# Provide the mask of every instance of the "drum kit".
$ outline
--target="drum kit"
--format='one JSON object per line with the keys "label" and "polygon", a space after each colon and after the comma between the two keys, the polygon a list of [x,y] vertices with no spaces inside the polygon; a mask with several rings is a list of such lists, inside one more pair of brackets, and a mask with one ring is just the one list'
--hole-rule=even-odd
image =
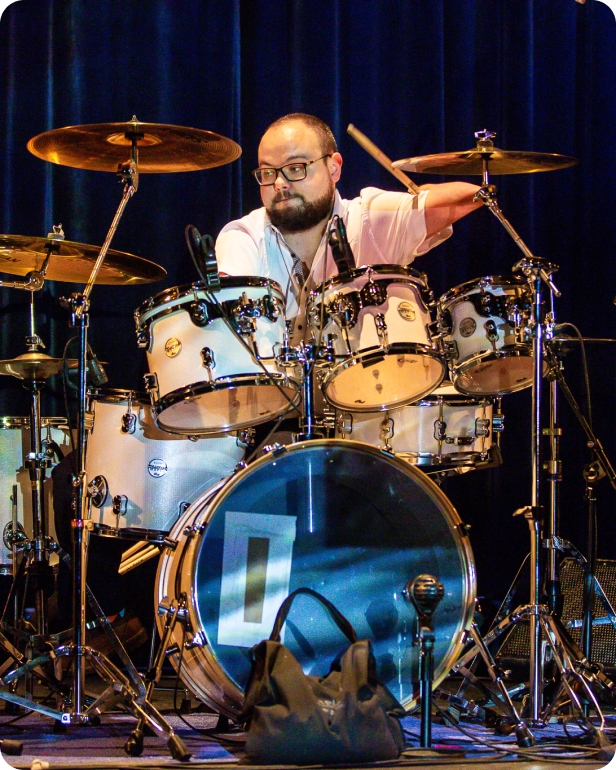
{"label": "drum kit", "polygon": [[[409,710],[417,703],[416,613],[402,590],[413,576],[430,572],[444,585],[444,597],[435,614],[435,684],[454,670],[470,671],[469,660],[481,654],[522,744],[533,741],[529,726],[543,719],[543,643],[561,664],[563,685],[579,716],[590,702],[600,712],[594,688],[600,676],[561,639],[565,633],[540,600],[539,550],[544,540],[557,537],[551,515],[543,526],[539,440],[542,378],[559,368],[552,347],[554,312],[543,315],[542,284],[554,295],[553,265],[533,256],[501,212],[489,174],[527,173],[567,167],[576,161],[565,156],[497,150],[489,132],[479,132],[474,150],[408,159],[393,164],[354,128],[368,150],[411,189],[415,187],[403,171],[482,176],[481,198],[525,253],[511,276],[486,276],[451,289],[436,302],[423,273],[394,265],[354,267],[314,288],[307,299],[308,341],[291,347],[281,288],[266,277],[219,277],[206,241],[187,228],[187,241],[201,280],[157,293],[135,310],[136,344],[146,352],[145,392],[103,389],[87,340],[90,294],[95,283],[126,285],[161,280],[165,271],[149,261],[108,248],[123,212],[139,184],[139,174],[205,169],[233,161],[241,152],[234,142],[204,130],[138,122],[70,126],[33,137],[27,149],[44,160],[72,167],[116,172],[124,186],[118,211],[102,248],[66,241],[59,226],[47,239],[0,235],[0,270],[26,279],[0,285],[31,291],[32,307],[28,353],[0,364],[0,373],[20,378],[31,394],[30,418],[4,418],[0,426],[11,439],[2,473],[6,500],[12,469],[23,464],[31,490],[30,501],[13,485],[11,514],[4,527],[6,572],[32,575],[37,595],[34,635],[1,622],[0,645],[10,658],[1,680],[0,699],[53,717],[62,724],[95,722],[99,714],[120,701],[140,722],[125,745],[128,754],[141,754],[145,725],[166,738],[173,758],[189,758],[187,747],[149,701],[168,655],[188,689],[223,717],[238,719],[250,670],[249,649],[269,633],[280,602],[297,586],[315,588],[342,609],[361,637],[372,638],[379,676]],[[521,612],[531,624],[531,672],[527,713],[517,712],[488,649],[474,625],[475,569],[467,529],[435,479],[500,464],[501,397],[530,386],[533,390],[533,500],[525,514],[531,533],[531,601]],[[139,675],[85,584],[88,540],[91,534],[131,541],[125,570],[160,554],[154,599],[161,646],[146,680]],[[85,284],[85,290],[63,301],[80,341],[77,359],[55,359],[45,355],[34,325],[34,295],[47,279]],[[328,618],[308,611],[299,600],[286,621],[284,642],[307,670],[317,675],[328,666],[340,643]],[[73,447],[73,552],[70,560],[48,533],[45,471]],[[52,552],[73,563],[73,627],[65,636],[48,634],[46,604]],[[40,417],[40,393],[47,377],[77,370],[80,400],[76,434],[65,419]],[[126,674],[86,643],[86,604],[101,621],[126,667]],[[300,429],[295,441],[254,450],[255,426],[274,423],[270,436],[286,417],[298,417]],[[57,695],[56,709],[16,693],[19,678],[37,676]],[[73,662],[71,688],[50,673],[45,662],[67,657]],[[97,699],[85,693],[85,660],[109,686]],[[30,515],[25,527],[18,506]]]}

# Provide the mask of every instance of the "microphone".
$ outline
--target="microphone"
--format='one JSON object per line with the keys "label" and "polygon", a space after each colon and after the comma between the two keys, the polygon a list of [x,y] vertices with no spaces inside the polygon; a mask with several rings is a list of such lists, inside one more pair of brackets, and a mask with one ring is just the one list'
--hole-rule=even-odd
{"label": "microphone", "polygon": [[218,270],[218,265],[215,252],[213,238],[209,235],[202,236],[194,225],[190,224],[185,227],[185,237],[190,254],[196,269],[201,279],[208,289],[215,290],[220,289],[220,278]]}
{"label": "microphone", "polygon": [[438,579],[433,576],[426,574],[422,574],[407,583],[403,592],[404,595],[413,605],[421,619],[431,619],[434,612],[444,595],[444,586]]}
{"label": "microphone", "polygon": [[93,350],[89,347],[89,358],[87,362],[87,369],[93,383],[97,388],[108,382],[108,378],[104,369]]}
{"label": "microphone", "polygon": [[329,242],[332,248],[332,254],[335,262],[340,274],[348,273],[351,269],[355,267],[355,259],[347,237],[346,228],[341,218],[336,214],[332,220],[332,225],[328,235]]}

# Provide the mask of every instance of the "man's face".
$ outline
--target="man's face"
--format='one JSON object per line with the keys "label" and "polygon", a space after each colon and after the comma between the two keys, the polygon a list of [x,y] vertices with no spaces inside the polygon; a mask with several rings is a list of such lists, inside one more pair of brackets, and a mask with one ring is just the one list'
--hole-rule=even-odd
{"label": "man's face", "polygon": [[[280,171],[274,184],[260,187],[262,201],[273,224],[283,232],[302,232],[313,227],[329,217],[333,204],[335,185],[339,178],[342,160],[338,152],[308,166],[306,179],[290,183]],[[318,136],[311,128],[297,120],[273,128],[266,132],[261,141],[258,154],[259,166],[278,168],[296,161],[307,162],[321,157],[324,153]]]}

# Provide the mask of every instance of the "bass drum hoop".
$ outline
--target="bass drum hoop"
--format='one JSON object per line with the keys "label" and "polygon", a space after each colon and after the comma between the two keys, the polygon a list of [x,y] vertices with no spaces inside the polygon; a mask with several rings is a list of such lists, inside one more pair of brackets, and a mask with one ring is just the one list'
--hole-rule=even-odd
{"label": "bass drum hoop", "polygon": [[[276,372],[265,374],[238,374],[216,380],[212,382],[197,382],[167,393],[155,402],[152,407],[156,426],[161,430],[176,435],[196,436],[201,435],[222,434],[240,430],[276,419],[288,409],[292,414],[299,405],[299,401],[294,407],[289,406],[295,400],[299,390],[299,385],[285,374]],[[188,400],[212,393],[246,386],[261,387],[267,386],[290,391],[287,395],[289,399],[283,407],[262,417],[222,427],[218,426],[214,428],[182,428],[166,424],[163,417],[166,410]]]}
{"label": "bass drum hoop", "polygon": [[[453,634],[447,651],[440,661],[435,661],[433,688],[437,687],[449,673],[465,644],[466,631],[470,628],[473,618],[476,587],[474,560],[471,547],[460,518],[452,504],[434,481],[421,471],[390,454],[364,443],[340,439],[321,439],[302,442],[286,447],[283,451],[291,453],[300,452],[311,447],[333,447],[364,452],[376,456],[395,467],[413,480],[437,505],[455,541],[462,566],[463,593],[461,599],[462,611],[457,634]],[[177,596],[169,596],[170,580],[174,581],[177,594],[182,576],[194,576],[202,537],[217,510],[234,489],[262,467],[277,460],[281,453],[273,453],[262,457],[236,475],[220,483],[206,492],[192,504],[178,520],[169,534],[169,540],[178,543],[173,551],[163,550],[156,577],[155,614],[159,634],[162,638],[167,613],[159,613],[160,607]],[[187,634],[177,627],[172,639],[181,647],[186,642],[191,643],[180,653],[173,653],[169,656],[176,670],[182,660],[180,677],[196,696],[217,712],[235,719],[242,711],[244,694],[219,663],[202,627],[199,615],[194,579],[188,593],[184,592],[187,600],[186,615]],[[417,707],[417,696],[400,701],[408,712]],[[179,563],[174,570],[174,554]]]}
{"label": "bass drum hoop", "polygon": [[[321,385],[321,389],[326,400],[336,408],[345,411],[363,413],[388,411],[417,402],[432,393],[442,382],[447,372],[445,363],[437,350],[431,347],[418,343],[394,343],[385,348],[369,348],[347,357],[327,369],[327,373]],[[370,366],[373,358],[376,364],[386,356],[407,355],[430,358],[441,366],[441,373],[437,381],[431,384],[424,390],[393,404],[369,405],[365,407],[353,405],[352,409],[345,403],[337,402],[328,395],[327,390],[339,375],[351,367],[359,365]]]}

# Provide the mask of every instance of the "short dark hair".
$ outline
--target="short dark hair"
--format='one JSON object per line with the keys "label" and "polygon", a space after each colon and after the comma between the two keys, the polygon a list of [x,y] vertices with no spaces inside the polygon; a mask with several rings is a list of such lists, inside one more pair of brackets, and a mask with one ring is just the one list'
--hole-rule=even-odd
{"label": "short dark hair", "polygon": [[270,124],[265,132],[280,125],[291,122],[300,122],[313,129],[320,139],[322,153],[333,153],[338,151],[335,138],[329,126],[321,119],[313,115],[298,112],[288,114],[281,117]]}

